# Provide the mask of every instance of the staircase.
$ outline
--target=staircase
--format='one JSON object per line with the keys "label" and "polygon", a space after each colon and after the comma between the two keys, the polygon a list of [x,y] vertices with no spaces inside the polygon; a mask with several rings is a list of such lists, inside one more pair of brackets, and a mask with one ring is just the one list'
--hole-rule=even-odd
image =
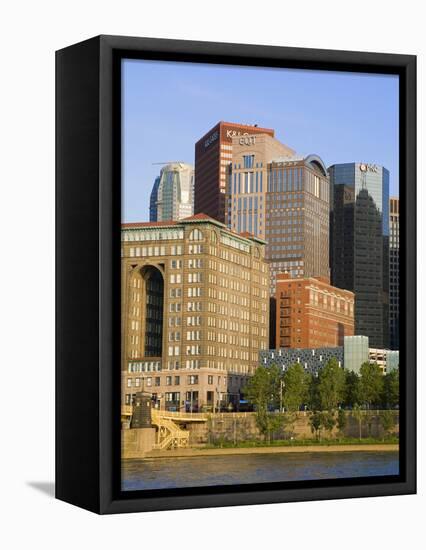
{"label": "staircase", "polygon": [[170,419],[163,416],[160,411],[153,409],[152,412],[152,423],[158,427],[157,438],[157,443],[154,445],[154,449],[172,449],[186,447],[188,446],[189,438],[189,432],[180,428],[177,424]]}

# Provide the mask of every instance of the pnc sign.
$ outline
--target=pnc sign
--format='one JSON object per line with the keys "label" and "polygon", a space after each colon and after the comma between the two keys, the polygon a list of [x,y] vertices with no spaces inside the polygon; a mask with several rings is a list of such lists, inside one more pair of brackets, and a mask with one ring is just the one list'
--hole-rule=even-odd
{"label": "pnc sign", "polygon": [[359,170],[363,172],[368,172],[377,173],[379,172],[379,168],[377,165],[373,164],[369,164],[361,163],[359,167]]}

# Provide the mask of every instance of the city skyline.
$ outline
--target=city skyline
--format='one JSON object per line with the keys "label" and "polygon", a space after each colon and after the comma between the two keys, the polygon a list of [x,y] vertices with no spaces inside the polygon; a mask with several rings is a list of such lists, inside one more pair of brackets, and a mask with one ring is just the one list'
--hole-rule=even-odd
{"label": "city skyline", "polygon": [[126,60],[123,65],[123,222],[149,220],[149,198],[155,178],[159,175],[161,167],[156,162],[180,161],[194,164],[195,142],[220,120],[250,124],[273,128],[278,138],[301,154],[317,153],[327,164],[360,161],[383,165],[390,170],[390,190],[392,196],[398,196],[398,77],[392,76],[312,71],[207,65]]}

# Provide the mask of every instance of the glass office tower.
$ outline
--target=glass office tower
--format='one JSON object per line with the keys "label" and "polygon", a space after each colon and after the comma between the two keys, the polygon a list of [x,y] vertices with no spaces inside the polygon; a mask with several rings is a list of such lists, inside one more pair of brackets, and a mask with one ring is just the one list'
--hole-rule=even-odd
{"label": "glass office tower", "polygon": [[160,176],[159,176],[155,179],[154,184],[151,192],[150,199],[150,216],[149,221],[153,222],[158,221],[157,217],[158,215],[157,211],[158,189],[160,182]]}
{"label": "glass office tower", "polygon": [[155,179],[150,199],[150,221],[160,221],[181,220],[192,215],[194,211],[194,169],[192,165],[180,162],[166,164],[161,170],[160,176]]}
{"label": "glass office tower", "polygon": [[390,285],[389,291],[390,295],[389,320],[390,328],[390,349],[399,350],[399,198],[391,197],[390,202],[390,271],[389,275]]}
{"label": "glass office tower", "polygon": [[368,336],[372,347],[381,348],[388,348],[389,344],[389,172],[386,168],[372,164],[354,163],[333,165],[329,168],[330,182],[330,260],[332,285],[355,292],[355,334]]}
{"label": "glass office tower", "polygon": [[345,370],[353,371],[359,374],[362,364],[369,361],[369,338],[366,336],[357,335],[359,336],[344,336],[344,366]]}

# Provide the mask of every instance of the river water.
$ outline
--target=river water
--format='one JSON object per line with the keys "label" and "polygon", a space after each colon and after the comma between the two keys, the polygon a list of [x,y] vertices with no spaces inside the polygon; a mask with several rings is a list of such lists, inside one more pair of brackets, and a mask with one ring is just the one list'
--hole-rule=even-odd
{"label": "river water", "polygon": [[347,452],[324,452],[211,456],[188,458],[158,458],[139,460],[127,460],[123,462],[122,473],[122,490],[138,490],[236,484],[342,478],[389,475],[398,475],[399,469],[398,452],[356,451],[358,452],[345,451]]}

